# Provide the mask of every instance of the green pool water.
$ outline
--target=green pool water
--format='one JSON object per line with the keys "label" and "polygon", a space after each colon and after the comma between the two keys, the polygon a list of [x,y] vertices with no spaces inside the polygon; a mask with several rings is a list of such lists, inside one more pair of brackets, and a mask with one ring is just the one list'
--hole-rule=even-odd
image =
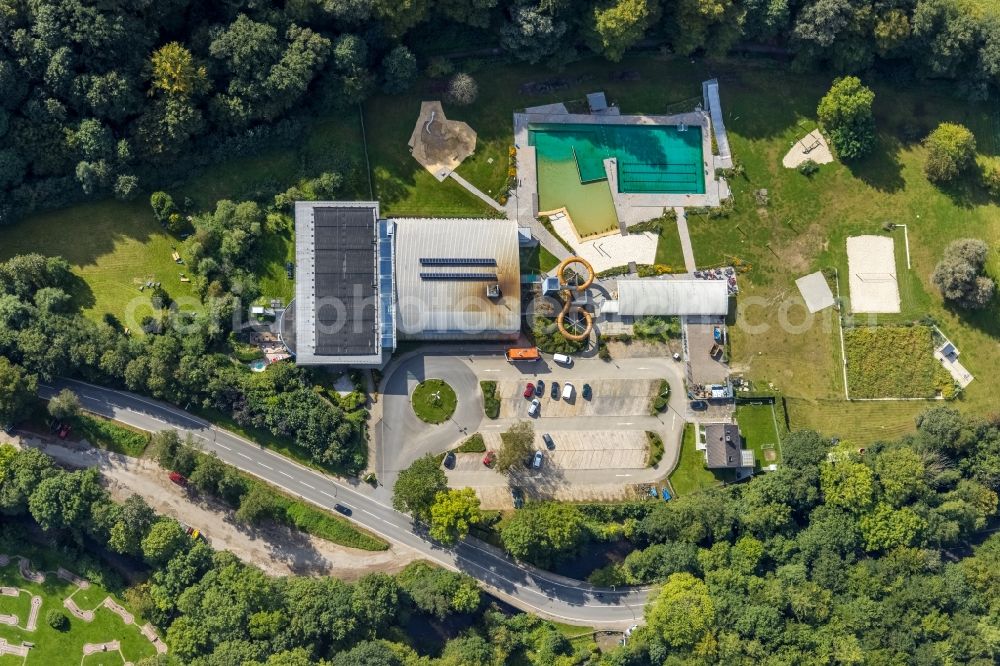
{"label": "green pool water", "polygon": [[603,161],[612,157],[617,159],[619,190],[624,193],[652,193],[689,194],[705,192],[701,135],[700,126],[683,131],[674,126],[551,124],[536,124],[529,127],[529,144],[535,146],[540,210],[550,210],[566,206],[581,237],[616,229],[618,224]]}

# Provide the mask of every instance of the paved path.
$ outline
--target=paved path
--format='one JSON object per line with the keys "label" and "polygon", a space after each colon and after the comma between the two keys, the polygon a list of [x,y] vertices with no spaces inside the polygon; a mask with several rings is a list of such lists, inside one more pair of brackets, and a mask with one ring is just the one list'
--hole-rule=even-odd
{"label": "paved path", "polygon": [[687,272],[691,273],[695,271],[697,267],[695,261],[688,228],[685,209],[679,206],[674,208],[676,216],[676,223]]}
{"label": "paved path", "polygon": [[506,215],[506,208],[491,197],[484,193],[454,171],[450,171],[449,176],[457,182],[468,191],[479,198],[499,212]]}
{"label": "paved path", "polygon": [[429,538],[425,528],[378,499],[367,485],[360,482],[337,479],[297,463],[173,406],[130,393],[70,380],[62,380],[38,388],[41,397],[50,398],[63,388],[70,388],[77,394],[84,409],[147,431],[175,429],[183,436],[190,435],[204,451],[217,454],[220,459],[322,508],[331,510],[337,501],[354,509],[351,519],[389,540],[417,549],[422,556],[447,568],[468,573],[493,594],[521,609],[568,623],[621,629],[641,620],[643,607],[648,601],[651,588],[603,589],[517,562],[498,549],[476,539],[469,538],[453,547],[444,547]]}

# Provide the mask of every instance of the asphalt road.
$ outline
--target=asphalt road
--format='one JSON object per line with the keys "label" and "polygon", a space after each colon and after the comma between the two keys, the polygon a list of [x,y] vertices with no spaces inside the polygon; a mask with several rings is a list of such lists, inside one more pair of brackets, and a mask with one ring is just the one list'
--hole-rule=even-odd
{"label": "asphalt road", "polygon": [[622,629],[641,620],[643,608],[652,588],[602,589],[516,562],[497,549],[472,537],[454,547],[444,547],[429,538],[423,527],[379,500],[366,484],[342,481],[301,465],[173,406],[129,393],[69,380],[40,386],[39,394],[47,398],[66,387],[76,392],[84,409],[150,432],[173,429],[192,437],[205,451],[216,453],[220,459],[325,509],[332,510],[337,502],[352,509],[351,519],[384,538],[416,549],[428,559],[450,569],[464,572],[477,579],[485,589],[521,609],[564,622],[597,627]]}

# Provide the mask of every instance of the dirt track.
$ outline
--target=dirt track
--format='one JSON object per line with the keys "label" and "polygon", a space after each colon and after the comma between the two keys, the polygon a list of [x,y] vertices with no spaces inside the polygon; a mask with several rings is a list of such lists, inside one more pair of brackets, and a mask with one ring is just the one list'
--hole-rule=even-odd
{"label": "dirt track", "polygon": [[257,565],[270,575],[306,574],[311,575],[329,575],[350,581],[370,572],[396,572],[418,557],[414,551],[394,544],[386,551],[372,552],[344,547],[279,526],[272,526],[262,529],[241,525],[232,520],[232,511],[217,503],[193,499],[186,491],[169,481],[166,473],[155,462],[129,458],[89,448],[80,450],[33,440],[22,443],[41,449],[61,463],[76,467],[98,466],[112,495],[120,501],[134,493],[143,497],[151,507],[159,513],[171,516],[204,531],[214,549],[230,551],[243,561]]}

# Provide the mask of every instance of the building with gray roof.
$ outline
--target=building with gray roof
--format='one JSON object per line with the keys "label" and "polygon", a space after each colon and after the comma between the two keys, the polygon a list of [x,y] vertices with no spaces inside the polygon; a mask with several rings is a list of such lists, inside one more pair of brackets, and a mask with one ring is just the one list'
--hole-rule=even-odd
{"label": "building with gray roof", "polygon": [[721,316],[727,314],[729,306],[729,296],[727,282],[723,280],[714,280],[671,278],[661,279],[622,279],[617,282],[618,295],[617,304],[617,314],[621,317],[638,317],[650,315],[668,316],[673,315],[710,315]]}
{"label": "building with gray roof", "polygon": [[744,468],[754,469],[755,464],[753,451],[743,449],[743,440],[737,425],[725,423],[713,423],[704,426],[706,467],[710,469],[731,469],[738,470]]}
{"label": "building with gray roof", "polygon": [[404,218],[393,220],[396,248],[395,276],[398,296],[397,323],[400,338],[415,340],[514,340],[519,336],[521,311],[519,245],[517,223],[512,220],[484,219],[430,219]]}

